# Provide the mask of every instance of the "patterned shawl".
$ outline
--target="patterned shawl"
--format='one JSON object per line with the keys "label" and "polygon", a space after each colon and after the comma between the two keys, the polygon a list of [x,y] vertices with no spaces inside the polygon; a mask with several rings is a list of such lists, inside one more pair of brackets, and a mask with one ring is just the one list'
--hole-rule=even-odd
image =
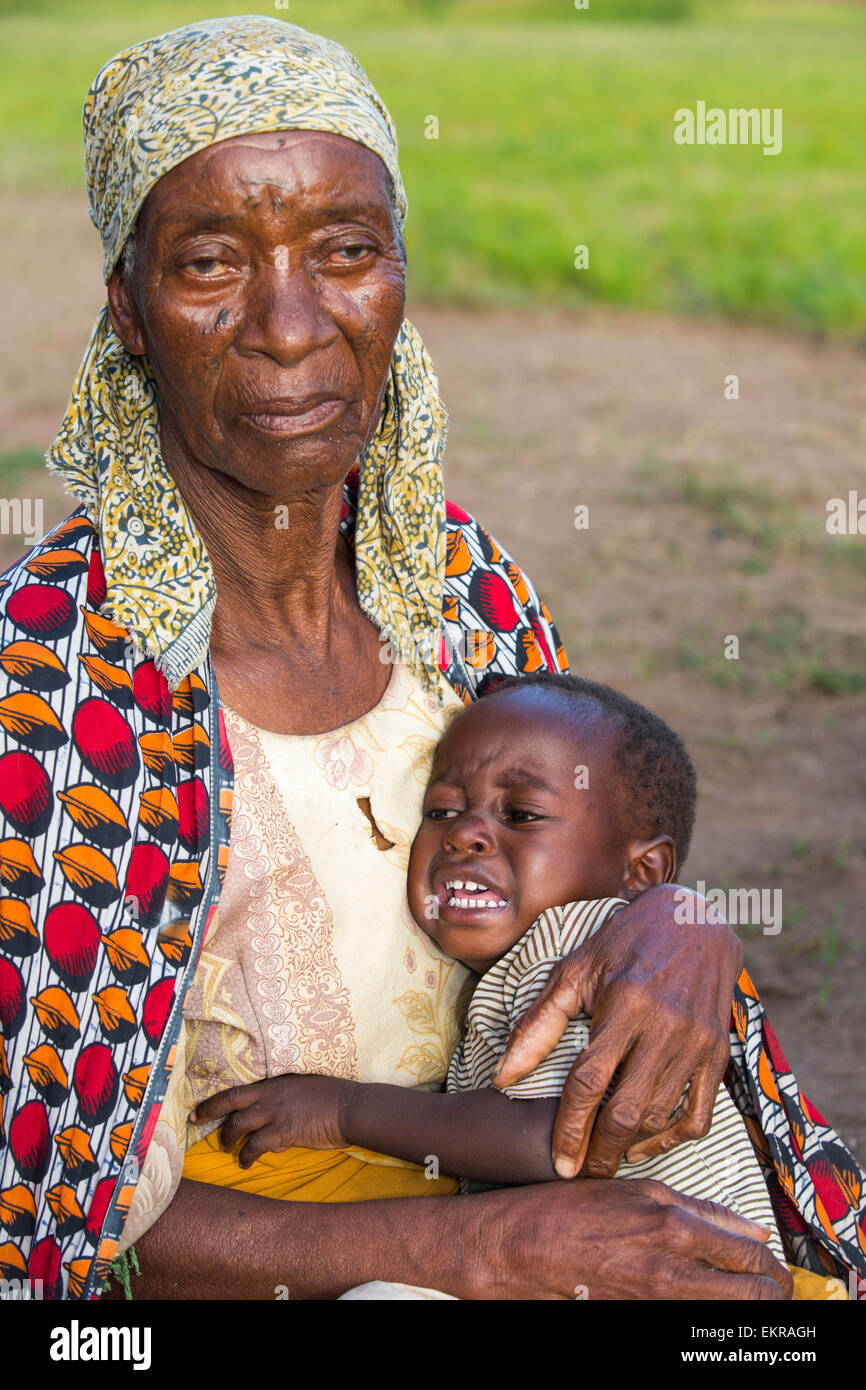
{"label": "patterned shawl", "polygon": [[[304,128],[340,134],[372,150],[383,160],[391,182],[398,225],[402,228],[407,210],[392,119],[358,62],[340,45],[282,21],[257,15],[193,24],[128,48],[102,66],[84,105],[84,142],[91,216],[102,236],[105,280],[109,279],[149,192],[158,179],[197,151],[240,134]],[[98,527],[107,581],[103,615],[128,630],[136,649],[153,659],[173,689],[202,662],[207,651],[216,591],[210,558],[161,456],[157,394],[147,358],[131,356],[118,341],[104,307],[98,317],[57,439],[45,458]],[[397,337],[378,428],[360,459],[360,502],[356,544],[357,588],[362,609],[431,690],[438,690],[435,640],[441,620],[445,550],[445,523],[441,461],[448,423],[433,366],[415,329],[405,320]]]}

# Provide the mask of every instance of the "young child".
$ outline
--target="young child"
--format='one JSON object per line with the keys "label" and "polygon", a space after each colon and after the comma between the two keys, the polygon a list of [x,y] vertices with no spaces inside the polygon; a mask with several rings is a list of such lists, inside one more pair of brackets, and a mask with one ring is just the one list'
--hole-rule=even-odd
{"label": "young child", "polygon": [[[415,920],[443,949],[482,976],[469,1005],[464,1036],[451,1061],[445,1093],[314,1076],[273,1077],[255,1087],[255,1103],[232,1114],[223,1134],[232,1143],[251,1133],[237,1160],[245,1168],[260,1154],[299,1145],[314,1148],[361,1147],[461,1176],[463,1189],[554,1180],[550,1141],[561,1091],[572,1062],[588,1042],[590,1019],[573,1019],[554,1051],[529,1076],[502,1092],[491,1085],[513,1027],[542,989],[555,962],[579,946],[645,887],[673,880],[686,855],[694,821],[695,775],[684,746],[663,721],[613,689],[568,676],[540,675],[510,680],[454,717],[437,749],[408,871],[408,899]],[[770,1230],[769,1246],[781,1261],[785,1258],[765,1183],[741,1115],[722,1085],[708,1136],[654,1158],[620,1166],[618,1178],[654,1177],[683,1193],[717,1202]],[[197,1108],[196,1123],[227,1113],[216,1096]]]}

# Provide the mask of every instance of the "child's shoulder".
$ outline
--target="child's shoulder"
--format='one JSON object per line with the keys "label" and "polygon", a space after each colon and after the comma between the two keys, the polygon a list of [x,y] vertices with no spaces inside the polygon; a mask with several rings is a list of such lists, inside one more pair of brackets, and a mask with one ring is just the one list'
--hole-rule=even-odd
{"label": "child's shoulder", "polygon": [[615,912],[628,904],[624,899],[610,897],[578,901],[545,909],[512,950],[517,952],[515,963],[519,959],[522,966],[529,969],[537,961],[556,959],[575,950],[594,934]]}
{"label": "child's shoulder", "polygon": [[486,985],[484,993],[494,990],[502,997],[509,1008],[520,1003],[527,988],[539,989],[556,962],[579,947],[617,911],[628,904],[623,898],[605,898],[579,901],[545,909],[515,944],[483,978],[481,983]]}

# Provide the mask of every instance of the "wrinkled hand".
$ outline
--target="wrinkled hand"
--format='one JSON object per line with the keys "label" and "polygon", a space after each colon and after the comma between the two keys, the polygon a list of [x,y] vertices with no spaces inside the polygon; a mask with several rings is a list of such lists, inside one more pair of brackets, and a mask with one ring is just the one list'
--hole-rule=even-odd
{"label": "wrinkled hand", "polygon": [[493,1253],[473,1275],[472,1299],[699,1300],[786,1300],[793,1294],[793,1279],[765,1245],[769,1232],[719,1205],[679,1194],[660,1182],[646,1179],[619,1179],[545,1184],[491,1193],[465,1200],[482,1230],[476,1249],[486,1241]]}
{"label": "wrinkled hand", "polygon": [[245,1136],[249,1135],[238,1155],[239,1167],[246,1169],[263,1154],[297,1146],[318,1149],[341,1148],[346,1143],[341,1126],[341,1112],[351,1083],[333,1077],[299,1074],[286,1074],[246,1085],[229,1088],[199,1103],[189,1118],[196,1124],[226,1118],[220,1129],[220,1146],[231,1152]]}
{"label": "wrinkled hand", "polygon": [[[613,1176],[625,1152],[632,1161],[670,1150],[685,1140],[703,1137],[709,1130],[714,1102],[729,1056],[729,1025],[733,987],[743,965],[743,946],[727,924],[708,906],[705,925],[680,924],[675,918],[677,884],[665,884],[646,890],[577,950],[555,967],[544,990],[515,1028],[493,1084],[504,1088],[529,1073],[553,1050],[570,1020],[581,1012],[592,1016],[589,1044],[576,1060],[564,1086],[553,1137],[553,1156],[557,1172],[566,1179],[582,1171],[593,1178]],[[622,1067],[611,1098],[598,1114],[602,1098],[618,1067]],[[673,1114],[687,1085],[689,1093],[674,1120]]]}

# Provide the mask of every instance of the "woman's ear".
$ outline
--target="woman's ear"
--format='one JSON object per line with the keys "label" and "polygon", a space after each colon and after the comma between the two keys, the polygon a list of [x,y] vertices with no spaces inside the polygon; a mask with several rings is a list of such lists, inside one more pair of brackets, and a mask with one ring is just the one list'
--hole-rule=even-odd
{"label": "woman's ear", "polygon": [[632,841],[628,847],[628,863],[623,882],[623,896],[635,896],[646,888],[674,880],[677,866],[676,851],[672,837],[665,835],[646,841]]}
{"label": "woman's ear", "polygon": [[122,266],[118,264],[113,271],[108,283],[107,288],[110,321],[112,327],[126,349],[132,356],[144,355],[146,350],[136,307],[133,300],[129,279]]}

